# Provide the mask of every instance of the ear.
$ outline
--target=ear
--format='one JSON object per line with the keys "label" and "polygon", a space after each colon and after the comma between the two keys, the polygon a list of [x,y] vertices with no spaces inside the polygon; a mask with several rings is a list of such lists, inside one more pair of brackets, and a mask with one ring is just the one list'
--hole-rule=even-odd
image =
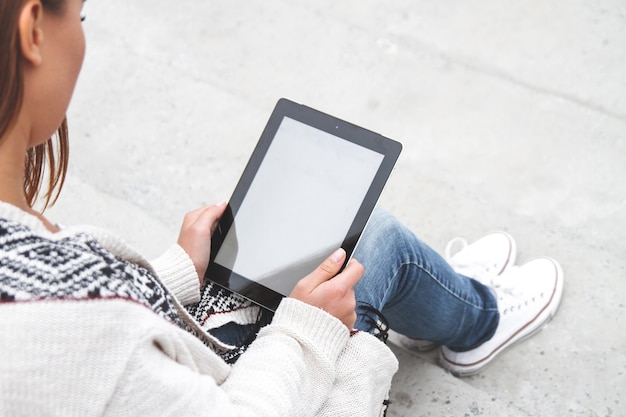
{"label": "ear", "polygon": [[44,36],[42,27],[43,13],[43,7],[40,0],[29,0],[24,5],[20,14],[19,21],[19,29],[21,49],[23,58],[34,66],[39,66],[42,62],[42,47]]}

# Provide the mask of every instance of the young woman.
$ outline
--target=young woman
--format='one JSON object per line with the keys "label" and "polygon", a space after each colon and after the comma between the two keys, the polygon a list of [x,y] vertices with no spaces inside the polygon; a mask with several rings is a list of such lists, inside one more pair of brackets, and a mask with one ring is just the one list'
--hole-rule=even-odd
{"label": "young woman", "polygon": [[398,363],[384,343],[387,325],[405,336],[405,345],[421,348],[440,346],[441,365],[460,375],[477,372],[512,343],[535,332],[555,313],[562,293],[562,269],[550,258],[538,258],[521,266],[515,266],[515,242],[504,232],[490,233],[444,260],[387,213],[376,211],[354,257],[360,259],[335,276],[346,255],[340,249],[300,282],[272,316],[246,301],[201,280],[207,266],[211,233],[225,207],[224,203],[204,207],[186,215],[178,242],[157,260],[149,262],[114,235],[94,227],[81,226],[61,228],[33,209],[41,190],[45,205],[53,204],[64,181],[68,151],[65,116],[86,50],[81,23],[82,0],[0,0],[0,333],[0,415],[168,415],[323,416],[379,416],[385,412],[391,380]]}

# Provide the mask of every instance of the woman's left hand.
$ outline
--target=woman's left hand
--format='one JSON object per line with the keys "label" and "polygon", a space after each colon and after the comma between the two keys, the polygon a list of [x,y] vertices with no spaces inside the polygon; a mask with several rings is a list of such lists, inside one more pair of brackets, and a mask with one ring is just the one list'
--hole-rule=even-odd
{"label": "woman's left hand", "polygon": [[227,206],[226,202],[221,202],[216,204],[205,206],[190,212],[185,215],[177,243],[184,249],[191,259],[198,274],[201,286],[210,260],[211,246],[211,237],[217,226],[219,220]]}

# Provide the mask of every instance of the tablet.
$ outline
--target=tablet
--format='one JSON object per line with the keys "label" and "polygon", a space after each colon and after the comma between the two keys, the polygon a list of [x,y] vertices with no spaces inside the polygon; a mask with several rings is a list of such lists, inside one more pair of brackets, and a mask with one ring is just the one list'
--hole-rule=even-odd
{"label": "tablet", "polygon": [[400,143],[355,125],[286,99],[279,99],[243,173],[213,236],[211,258],[205,278],[274,311],[284,296],[288,296],[298,281],[310,273],[340,246],[347,252],[346,264],[354,250],[401,151]]}

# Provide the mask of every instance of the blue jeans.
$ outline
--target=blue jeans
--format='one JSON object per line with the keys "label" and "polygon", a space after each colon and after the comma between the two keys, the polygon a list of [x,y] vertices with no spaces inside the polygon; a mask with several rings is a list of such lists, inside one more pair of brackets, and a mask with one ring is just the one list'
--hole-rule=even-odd
{"label": "blue jeans", "polygon": [[[409,230],[387,212],[376,209],[353,255],[365,267],[365,274],[355,287],[356,298],[359,305],[367,305],[381,312],[393,330],[410,337],[424,339],[444,345],[456,351],[462,351],[474,348],[491,338],[498,324],[499,316],[495,298],[489,289],[475,280],[456,273],[442,257],[422,242]],[[255,333],[255,325],[242,326],[235,323],[229,323],[210,332],[224,342],[238,346]],[[358,317],[354,328],[372,333],[376,331],[367,314],[359,313],[362,309],[357,309]]]}
{"label": "blue jeans", "polygon": [[[357,303],[368,305],[380,311],[388,321],[391,329],[406,336],[432,341],[458,351],[465,351],[480,345],[492,337],[499,321],[496,300],[490,289],[477,281],[456,273],[440,255],[417,238],[413,233],[387,212],[376,209],[353,255],[365,267],[365,274],[355,287]],[[373,331],[372,327],[363,314],[359,315],[355,328],[365,331]]]}

